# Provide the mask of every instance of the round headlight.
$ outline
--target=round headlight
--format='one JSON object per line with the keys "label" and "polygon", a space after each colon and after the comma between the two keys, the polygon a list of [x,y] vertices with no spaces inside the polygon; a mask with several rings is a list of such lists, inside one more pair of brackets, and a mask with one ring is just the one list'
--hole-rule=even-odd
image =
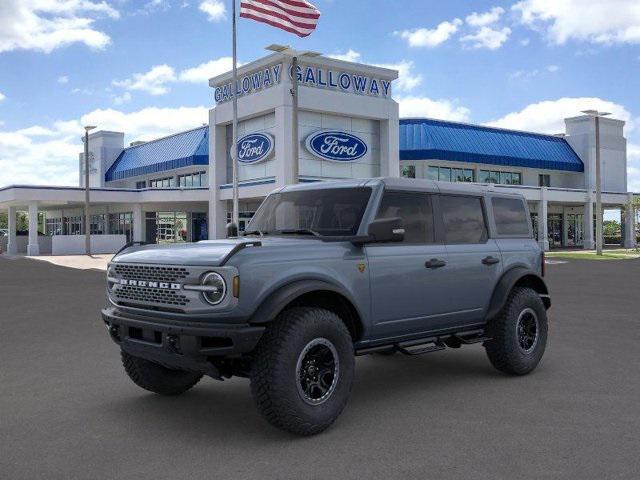
{"label": "round headlight", "polygon": [[210,305],[217,305],[223,300],[226,294],[226,284],[222,276],[215,272],[210,272],[205,275],[202,280],[202,285],[208,288],[202,292],[204,298]]}

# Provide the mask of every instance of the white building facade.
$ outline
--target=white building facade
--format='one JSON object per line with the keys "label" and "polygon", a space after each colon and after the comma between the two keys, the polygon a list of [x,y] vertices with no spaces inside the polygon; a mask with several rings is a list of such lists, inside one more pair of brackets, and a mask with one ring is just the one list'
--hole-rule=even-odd
{"label": "white building facade", "polygon": [[[536,233],[542,247],[594,247],[595,133],[594,119],[584,116],[567,119],[565,135],[550,136],[425,119],[399,119],[398,105],[392,98],[392,83],[397,77],[397,71],[322,57],[301,57],[297,75],[299,85],[298,158],[294,158],[292,76],[290,57],[276,53],[238,68],[239,156],[240,230],[244,228],[264,197],[272,190],[294,182],[294,164],[298,161],[299,182],[329,181],[338,179],[404,175],[410,177],[487,183],[523,194],[528,199]],[[115,251],[127,242],[178,243],[225,237],[232,206],[232,94],[231,73],[210,79],[215,104],[208,114],[210,124],[149,142],[124,146],[124,132],[97,131],[89,136],[92,246],[95,254]],[[0,238],[0,248],[10,253],[42,254],[85,253],[79,235],[84,234],[84,157],[79,155],[79,187],[12,186],[0,188],[0,210],[9,211],[8,235]],[[604,206],[623,209],[623,244],[628,247],[636,242],[631,193],[627,192],[626,149],[622,120],[600,119]],[[17,231],[17,212],[28,212],[28,231]]]}

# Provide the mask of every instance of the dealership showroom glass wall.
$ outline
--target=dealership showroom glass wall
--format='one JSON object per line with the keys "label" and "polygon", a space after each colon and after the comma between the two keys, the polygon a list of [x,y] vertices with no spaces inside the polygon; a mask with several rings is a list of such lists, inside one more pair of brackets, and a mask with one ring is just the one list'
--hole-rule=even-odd
{"label": "dealership showroom glass wall", "polygon": [[[529,202],[535,235],[543,248],[570,247],[594,248],[595,242],[595,118],[581,114],[565,119],[565,132],[547,135],[423,118],[399,119],[398,106],[391,94],[398,71],[317,56],[299,58],[298,182],[390,176],[491,184],[497,189],[522,193]],[[178,243],[225,237],[232,205],[232,85],[230,72],[209,80],[215,104],[209,113],[209,124],[155,140],[124,145],[124,132],[98,131],[89,135],[92,241],[99,246],[93,253],[110,253],[132,240],[154,243]],[[262,200],[272,190],[294,182],[292,77],[291,58],[276,52],[238,68],[239,164],[240,231],[244,229]],[[79,187],[11,186],[0,189],[0,210],[9,211],[9,232],[0,241],[2,251],[31,254],[84,253],[83,245],[74,238],[84,233],[84,155],[79,155]],[[600,118],[603,208],[620,209],[623,228],[621,243],[628,248],[635,244],[632,192],[627,191],[627,156],[623,120]],[[29,233],[18,232],[15,219],[18,212],[29,212]]]}

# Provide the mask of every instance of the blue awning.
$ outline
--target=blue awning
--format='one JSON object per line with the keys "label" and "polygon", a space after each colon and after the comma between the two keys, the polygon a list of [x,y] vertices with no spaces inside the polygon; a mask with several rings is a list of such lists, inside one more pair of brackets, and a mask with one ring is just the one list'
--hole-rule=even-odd
{"label": "blue awning", "polygon": [[194,165],[209,165],[208,126],[198,128],[148,142],[137,146],[129,147],[123,150],[114,163],[105,174],[105,181],[111,181],[166,171]]}
{"label": "blue awning", "polygon": [[515,131],[429,119],[401,119],[400,124],[400,160],[445,160],[474,163],[580,172],[584,172],[584,165],[578,156],[565,139],[557,136]]}

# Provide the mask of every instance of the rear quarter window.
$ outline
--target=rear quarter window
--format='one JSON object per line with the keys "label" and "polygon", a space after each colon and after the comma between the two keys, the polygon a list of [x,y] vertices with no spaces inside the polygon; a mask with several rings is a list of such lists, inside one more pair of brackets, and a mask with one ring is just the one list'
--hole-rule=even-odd
{"label": "rear quarter window", "polygon": [[504,198],[494,197],[491,202],[494,216],[497,234],[507,236],[530,236],[529,224],[527,212],[523,200],[516,198]]}
{"label": "rear quarter window", "polygon": [[442,195],[440,198],[440,205],[444,229],[445,242],[451,244],[471,244],[486,243],[488,236],[483,210],[482,201],[479,197],[470,196]]}

